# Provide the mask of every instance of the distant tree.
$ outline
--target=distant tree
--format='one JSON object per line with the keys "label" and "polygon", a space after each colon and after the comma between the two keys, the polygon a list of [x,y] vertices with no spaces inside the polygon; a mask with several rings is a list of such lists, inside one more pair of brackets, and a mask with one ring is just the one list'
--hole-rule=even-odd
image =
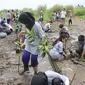
{"label": "distant tree", "polygon": [[82,9],[84,7],[82,4]]}
{"label": "distant tree", "polygon": [[35,14],[35,10],[34,10],[30,8],[29,7],[28,11],[31,12],[34,17]]}
{"label": "distant tree", "polygon": [[55,5],[49,10],[54,11],[61,11],[63,7],[63,5],[59,5],[57,4]]}
{"label": "distant tree", "polygon": [[38,15],[41,11],[45,12],[47,10],[47,6],[46,5],[42,6],[44,5],[40,6],[39,5],[37,9]]}
{"label": "distant tree", "polygon": [[28,8],[23,8],[22,11],[24,12],[28,12]]}
{"label": "distant tree", "polygon": [[80,7],[79,3],[78,6],[79,7]]}

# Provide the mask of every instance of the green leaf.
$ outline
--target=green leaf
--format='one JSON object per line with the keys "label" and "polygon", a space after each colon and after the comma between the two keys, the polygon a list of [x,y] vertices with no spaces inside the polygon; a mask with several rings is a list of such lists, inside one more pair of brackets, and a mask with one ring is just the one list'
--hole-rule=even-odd
{"label": "green leaf", "polygon": [[31,30],[31,31],[33,35],[36,35],[36,33],[34,29]]}
{"label": "green leaf", "polygon": [[46,53],[50,51],[49,50],[48,46],[45,46],[45,49]]}
{"label": "green leaf", "polygon": [[28,34],[27,33],[26,31],[21,33],[24,35]]}
{"label": "green leaf", "polygon": [[47,55],[46,54],[44,51],[42,54],[42,58],[43,58]]}
{"label": "green leaf", "polygon": [[52,48],[52,46],[48,44],[47,39],[46,35],[43,39],[42,43],[41,41],[39,47],[39,51],[43,52],[42,53],[42,57],[45,57],[46,54],[48,54],[50,48]]}
{"label": "green leaf", "polygon": [[42,45],[39,45],[39,50],[43,50],[44,49]]}
{"label": "green leaf", "polygon": [[22,39],[20,39],[20,46],[22,43]]}
{"label": "green leaf", "polygon": [[27,34],[31,34],[31,31],[28,29],[26,29]]}

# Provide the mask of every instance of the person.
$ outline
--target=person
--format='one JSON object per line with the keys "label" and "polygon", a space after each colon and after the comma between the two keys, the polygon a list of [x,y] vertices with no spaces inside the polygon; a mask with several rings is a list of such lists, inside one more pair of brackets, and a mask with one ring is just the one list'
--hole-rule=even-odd
{"label": "person", "polygon": [[44,15],[42,10],[40,13],[40,17],[39,21],[43,22],[41,21],[43,21],[43,17]]}
{"label": "person", "polygon": [[53,11],[52,16],[52,21],[55,22],[56,20],[56,11]]}
{"label": "person", "polygon": [[0,25],[3,25],[5,22],[5,18],[2,18],[0,22]]}
{"label": "person", "polygon": [[[35,34],[34,37],[31,37],[33,39],[30,40],[30,35],[28,34],[25,35],[25,40],[22,46],[22,47],[26,47],[25,48],[22,55],[22,59],[24,66],[24,70],[20,73],[21,75],[26,71],[29,69],[28,66],[30,58],[31,55],[31,66],[32,66],[34,70],[34,74],[36,74],[38,70],[38,52],[39,54],[38,48],[40,41],[41,43],[45,35],[44,30],[43,32],[42,28],[39,23],[35,21],[35,19],[31,13],[29,12],[24,12],[20,14],[19,18],[19,22],[20,22],[26,26],[26,29],[30,30],[30,33],[33,34],[34,33]],[[33,32],[31,31],[34,30]]]}
{"label": "person", "polygon": [[48,70],[44,72],[39,72],[37,75],[33,76],[31,83],[31,85],[69,85],[69,80],[67,76],[63,75],[60,74],[54,71]]}
{"label": "person", "polygon": [[69,25],[72,24],[72,11],[70,9],[68,13],[69,20],[68,21]]}
{"label": "person", "polygon": [[15,17],[14,16],[14,10],[12,8],[11,15],[11,24],[13,22]]}
{"label": "person", "polygon": [[67,40],[70,36],[68,30],[68,28],[62,24],[60,24],[59,27],[59,35],[63,37],[63,38],[67,38]]}
{"label": "person", "polygon": [[85,36],[83,35],[79,35],[78,37],[78,41],[72,43],[71,49],[70,47],[69,50],[70,52],[72,57],[76,57],[79,61],[80,57],[81,59],[85,58]]}
{"label": "person", "polygon": [[59,10],[56,14],[56,19],[58,22],[60,14]]}
{"label": "person", "polygon": [[63,37],[60,36],[58,39],[57,38],[53,44],[52,50],[51,48],[49,52],[49,53],[52,59],[55,60],[63,60],[65,56],[66,59],[67,56],[63,50]]}
{"label": "person", "polygon": [[62,22],[61,20],[62,24],[65,24],[66,13],[65,8],[61,11],[61,18]]}
{"label": "person", "polygon": [[43,27],[43,29],[46,33],[47,32],[49,31],[51,27],[52,21],[48,21]]}
{"label": "person", "polygon": [[7,20],[7,24],[10,24],[11,16],[10,12],[8,11],[6,15]]}
{"label": "person", "polygon": [[39,20],[38,21],[38,22],[41,26],[43,30],[43,26],[44,26],[42,22]]}
{"label": "person", "polygon": [[70,37],[70,33],[68,32],[68,28],[62,24],[59,25],[59,31],[60,29],[59,34],[63,37],[64,35],[67,39],[68,38]]}

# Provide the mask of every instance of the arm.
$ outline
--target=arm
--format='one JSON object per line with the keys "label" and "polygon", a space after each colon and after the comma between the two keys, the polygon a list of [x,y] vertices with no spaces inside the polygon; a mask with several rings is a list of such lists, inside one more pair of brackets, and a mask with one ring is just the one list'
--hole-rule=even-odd
{"label": "arm", "polygon": [[21,46],[24,50],[25,48],[26,40],[26,38],[24,42]]}
{"label": "arm", "polygon": [[85,49],[84,47],[81,57],[81,59],[83,59],[85,54]]}
{"label": "arm", "polygon": [[42,29],[41,25],[39,24],[38,23],[37,30],[39,34],[39,36],[42,40],[43,38],[44,36],[45,38],[45,34],[43,30]]}
{"label": "arm", "polygon": [[70,47],[67,49],[71,52],[69,53],[76,53],[76,49],[79,49],[79,44],[76,40],[76,42],[71,43],[71,47]]}
{"label": "arm", "polygon": [[25,35],[25,39],[24,42],[21,46],[24,50],[27,43],[27,40]]}
{"label": "arm", "polygon": [[61,42],[60,41],[58,45],[59,50],[60,51],[58,52],[63,54],[63,43]]}
{"label": "arm", "polygon": [[66,59],[67,58],[67,54],[64,52],[63,51],[63,55]]}
{"label": "arm", "polygon": [[63,43],[60,43],[59,46],[59,53],[63,55],[64,57],[68,56],[66,54],[63,50]]}

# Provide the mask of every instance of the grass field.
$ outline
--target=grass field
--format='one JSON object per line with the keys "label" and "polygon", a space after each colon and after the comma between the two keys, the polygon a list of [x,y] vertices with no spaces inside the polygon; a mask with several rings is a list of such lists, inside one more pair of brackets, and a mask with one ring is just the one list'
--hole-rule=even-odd
{"label": "grass field", "polygon": [[85,19],[85,15],[79,17],[83,18],[81,19]]}

